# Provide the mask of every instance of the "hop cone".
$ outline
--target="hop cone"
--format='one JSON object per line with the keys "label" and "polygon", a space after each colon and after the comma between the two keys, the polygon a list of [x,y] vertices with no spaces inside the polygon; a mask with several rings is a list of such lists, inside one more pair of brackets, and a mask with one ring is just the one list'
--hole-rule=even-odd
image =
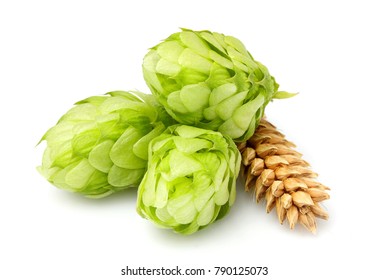
{"label": "hop cone", "polygon": [[205,227],[226,215],[230,207],[234,202],[236,194],[236,181],[239,171],[241,157],[239,152],[230,138],[224,137],[220,133],[183,125],[169,127],[166,132],[152,141],[149,147],[149,160],[147,172],[139,187],[137,207],[138,213],[142,216],[165,228],[171,228],[178,233],[191,234]]}
{"label": "hop cone", "polygon": [[330,189],[316,181],[317,175],[309,168],[309,164],[301,158],[301,154],[294,150],[294,144],[286,139],[273,125],[266,120],[262,119],[259,126],[252,137],[246,142],[239,144],[239,148],[242,154],[242,163],[244,167],[245,181],[246,192],[253,188],[258,203],[264,197],[266,201],[266,209],[268,213],[275,207],[279,221],[282,224],[286,218],[292,230],[298,222],[310,231],[316,233],[316,218],[328,219],[328,214],[319,204],[330,197],[326,191]]}
{"label": "hop cone", "polygon": [[145,95],[140,93],[119,91],[115,91],[103,96],[94,96],[79,102],[62,117],[55,126],[48,130],[41,141],[45,140],[47,144],[41,165],[38,169],[47,180],[59,188],[96,198],[105,196],[139,183],[145,172],[148,154],[147,150],[149,141],[167,129],[163,122],[170,123],[171,119],[161,108],[157,106],[152,95]]}
{"label": "hop cone", "polygon": [[180,123],[217,131],[229,136],[236,141],[243,141],[248,139],[254,132],[268,102],[273,98],[284,98],[292,95],[285,92],[277,92],[278,85],[270,74],[265,66],[255,61],[242,43],[237,38],[207,31],[194,31],[183,28],[182,32],[173,34],[161,43],[151,49],[144,59],[143,70],[145,80],[153,93],[171,116]]}

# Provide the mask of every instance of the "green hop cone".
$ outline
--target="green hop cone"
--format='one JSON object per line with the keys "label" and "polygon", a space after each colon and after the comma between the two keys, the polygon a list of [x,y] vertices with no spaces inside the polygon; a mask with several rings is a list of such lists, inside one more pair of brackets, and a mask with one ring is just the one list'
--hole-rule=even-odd
{"label": "green hop cone", "polygon": [[237,142],[244,141],[252,136],[264,112],[265,107],[272,98],[285,98],[293,95],[285,92],[277,92],[278,85],[265,66],[254,60],[241,41],[233,37],[209,31],[194,31],[182,28],[182,32],[173,34],[161,43],[150,49],[143,61],[143,71],[145,80],[152,92],[175,120],[181,123],[217,131],[229,136]]}
{"label": "green hop cone", "polygon": [[224,137],[221,133],[184,125],[175,125],[170,127],[161,135],[150,142],[148,169],[138,189],[137,211],[142,216],[152,221],[161,227],[170,228],[179,233],[186,234],[191,234],[225,216],[234,202],[236,194],[236,180],[239,172],[241,157],[232,139],[228,136]]}
{"label": "green hop cone", "polygon": [[45,140],[47,144],[43,157],[42,164],[38,169],[47,180],[59,188],[96,198],[103,197],[115,192],[139,184],[146,170],[148,154],[148,145],[151,140],[162,133],[173,121],[160,105],[158,106],[153,96],[136,92],[114,91],[102,96],[94,96],[76,103],[74,107],[61,117],[57,124],[46,132],[41,141]]}

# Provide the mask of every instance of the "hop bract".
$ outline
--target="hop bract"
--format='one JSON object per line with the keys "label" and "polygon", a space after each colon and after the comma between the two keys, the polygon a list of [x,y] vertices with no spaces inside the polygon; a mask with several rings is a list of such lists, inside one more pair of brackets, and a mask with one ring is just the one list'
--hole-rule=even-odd
{"label": "hop bract", "polygon": [[243,141],[252,136],[268,102],[274,97],[278,89],[278,85],[270,74],[265,66],[254,60],[241,41],[233,37],[209,31],[195,31],[184,29],[180,32],[173,34],[161,43],[151,49],[144,59],[143,66],[144,78],[153,93],[174,119],[181,123],[218,131],[229,136],[236,141]]}
{"label": "hop bract", "polygon": [[137,209],[139,214],[149,219],[160,226],[173,229],[177,232],[184,234],[191,234],[205,227],[226,215],[234,202],[236,194],[236,180],[239,171],[241,159],[240,154],[232,140],[228,136],[224,137],[221,133],[184,125],[176,125],[169,128],[161,135],[150,142],[148,170],[138,189]]}
{"label": "hop bract", "polygon": [[147,167],[148,147],[149,141],[167,129],[164,123],[171,124],[172,120],[155,101],[153,96],[134,92],[116,91],[103,96],[94,96],[79,102],[62,117],[55,126],[48,130],[41,141],[45,140],[47,144],[43,157],[42,165],[38,169],[52,184],[60,188],[92,197],[102,197],[137,184],[141,181]]}

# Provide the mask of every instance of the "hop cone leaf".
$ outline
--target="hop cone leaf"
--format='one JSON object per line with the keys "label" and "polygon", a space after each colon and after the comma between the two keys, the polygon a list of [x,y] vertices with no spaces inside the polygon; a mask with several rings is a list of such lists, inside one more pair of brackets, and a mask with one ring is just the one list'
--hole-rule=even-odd
{"label": "hop cone leaf", "polygon": [[257,202],[265,198],[266,202],[266,210],[268,213],[275,207],[280,224],[282,224],[286,218],[292,230],[298,222],[311,232],[316,233],[316,218],[328,219],[328,213],[321,207],[320,203],[330,197],[326,191],[330,189],[316,181],[317,174],[310,169],[308,163],[302,159],[302,155],[294,149],[295,145],[291,142],[270,123],[266,120],[262,119],[257,129],[252,137],[246,142],[239,143],[238,147],[242,155],[243,172],[245,177],[245,187],[246,191],[253,189]]}
{"label": "hop cone leaf", "polygon": [[144,58],[143,67],[144,78],[150,89],[171,116],[180,123],[217,131],[229,136],[236,141],[243,141],[248,139],[254,132],[264,111],[265,107],[272,98],[285,98],[293,95],[286,92],[277,92],[278,85],[265,66],[254,60],[241,41],[233,37],[207,31],[195,31],[184,29],[180,32],[173,34],[157,46],[153,47]]}
{"label": "hop cone leaf", "polygon": [[240,154],[232,140],[217,132],[202,129],[183,125],[176,125],[169,128],[161,135],[150,142],[148,169],[139,187],[138,192],[137,210],[140,215],[152,221],[161,227],[170,228],[179,233],[186,234],[191,234],[205,227],[226,215],[234,202],[236,194],[236,181],[239,171],[241,159]]}
{"label": "hop cone leaf", "polygon": [[38,169],[47,180],[59,188],[96,198],[106,196],[112,193],[139,184],[146,170],[148,154],[147,148],[150,141],[166,129],[166,125],[171,124],[172,120],[156,102],[153,96],[135,92],[116,91],[108,93],[104,96],[94,96],[76,103],[74,107],[61,117],[57,124],[46,132],[41,141],[46,141],[47,145],[43,157],[42,164]]}

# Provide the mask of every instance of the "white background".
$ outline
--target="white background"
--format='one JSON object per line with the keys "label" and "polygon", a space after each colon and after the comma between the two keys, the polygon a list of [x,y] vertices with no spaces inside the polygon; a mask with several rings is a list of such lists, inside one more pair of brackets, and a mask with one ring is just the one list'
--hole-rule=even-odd
{"label": "white background", "polygon": [[[388,9],[384,1],[151,1],[38,1],[0,1],[0,127],[1,131],[0,232],[0,279],[152,279],[148,277],[120,276],[120,270],[127,266],[199,268],[211,269],[215,266],[269,266],[268,277],[242,277],[242,279],[382,279],[387,278],[388,230],[387,214],[388,196],[388,76],[389,72]],[[292,231],[278,224],[275,213],[265,214],[264,204],[256,205],[251,195],[244,192],[240,183],[236,204],[226,218],[191,236],[181,236],[156,227],[136,214],[136,189],[131,190],[100,200],[91,200],[56,189],[44,180],[34,168],[39,165],[44,146],[35,147],[41,136],[78,100],[118,89],[148,91],[141,74],[142,60],[148,49],[172,33],[178,31],[180,26],[198,30],[207,29],[234,36],[242,40],[253,56],[267,66],[284,90],[300,93],[294,99],[273,101],[267,108],[268,118],[288,136],[320,175],[319,180],[332,188],[331,199],[324,204],[330,215],[330,221],[318,221],[318,234],[314,236],[300,227]],[[208,277],[177,277],[168,279],[241,279],[237,277],[216,277],[209,274]]]}

